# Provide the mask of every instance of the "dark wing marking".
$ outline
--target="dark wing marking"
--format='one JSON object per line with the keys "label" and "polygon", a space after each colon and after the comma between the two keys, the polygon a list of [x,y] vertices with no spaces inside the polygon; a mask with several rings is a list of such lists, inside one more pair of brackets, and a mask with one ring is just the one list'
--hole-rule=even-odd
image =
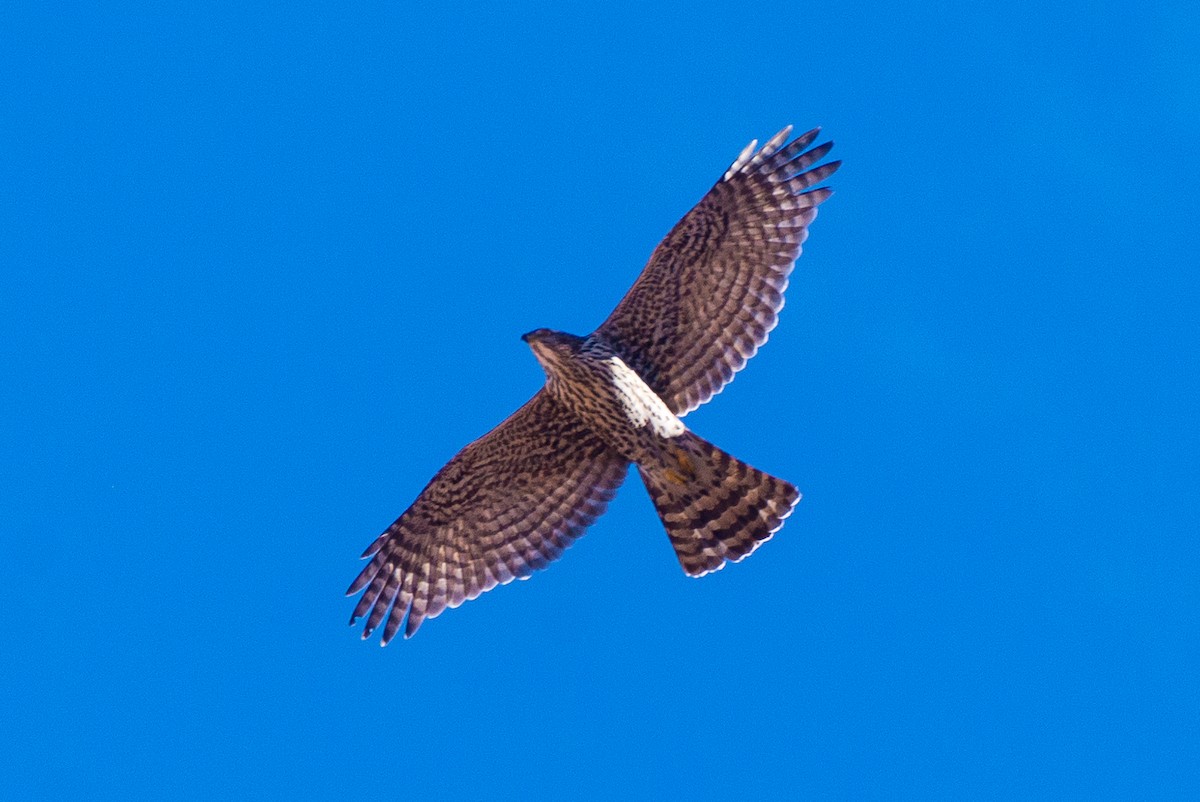
{"label": "dark wing marking", "polygon": [[381,644],[386,644],[406,621],[405,638],[415,633],[423,621],[514,578],[525,578],[560,556],[602,513],[625,477],[628,464],[541,390],[532,399],[492,431],[467,446],[439,471],[410,508],[367,549],[363,557],[372,559],[346,592],[350,596],[366,588],[352,615],[351,624],[370,611],[363,633],[365,640],[386,617]]}
{"label": "dark wing marking", "polygon": [[722,178],[661,242],[631,289],[598,331],[678,415],[684,415],[717,394],[758,350],[776,324],[790,274],[820,203],[831,195],[830,188],[812,188],[841,166],[837,161],[814,167],[832,148],[831,142],[807,150],[820,131],[816,128],[783,146],[792,129],[788,126],[755,152],[756,141],[747,146]]}

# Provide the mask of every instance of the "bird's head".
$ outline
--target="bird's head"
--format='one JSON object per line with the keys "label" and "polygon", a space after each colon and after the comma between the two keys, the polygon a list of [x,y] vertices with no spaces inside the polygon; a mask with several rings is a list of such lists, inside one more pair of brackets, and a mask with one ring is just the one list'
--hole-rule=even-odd
{"label": "bird's head", "polygon": [[522,335],[521,339],[529,345],[535,356],[549,375],[559,369],[565,361],[578,351],[583,338],[573,335],[544,328],[540,328]]}

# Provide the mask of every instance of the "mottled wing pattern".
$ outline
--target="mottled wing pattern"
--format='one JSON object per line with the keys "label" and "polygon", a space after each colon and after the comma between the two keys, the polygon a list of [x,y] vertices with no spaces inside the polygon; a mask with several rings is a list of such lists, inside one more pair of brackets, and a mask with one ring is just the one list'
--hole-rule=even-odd
{"label": "mottled wing pattern", "polygon": [[405,637],[413,635],[423,621],[514,578],[525,578],[558,557],[604,510],[625,477],[628,465],[571,415],[562,410],[543,390],[495,429],[466,447],[440,470],[409,509],[368,548],[362,557],[372,559],[349,588],[347,596],[366,589],[350,620],[369,614],[362,636],[366,639],[386,617],[381,643],[386,644],[405,623]]}
{"label": "mottled wing pattern", "polygon": [[819,205],[832,194],[830,188],[813,188],[841,166],[837,161],[815,166],[831,150],[832,142],[808,149],[819,133],[817,128],[784,145],[792,130],[789,125],[755,153],[756,141],[750,143],[720,180],[660,243],[633,287],[598,331],[678,415],[684,415],[717,394],[758,350],[776,324],[788,279]]}

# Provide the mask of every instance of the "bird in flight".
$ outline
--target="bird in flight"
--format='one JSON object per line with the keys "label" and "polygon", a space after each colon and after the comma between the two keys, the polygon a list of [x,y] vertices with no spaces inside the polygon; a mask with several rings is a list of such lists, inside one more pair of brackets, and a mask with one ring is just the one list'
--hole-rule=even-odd
{"label": "bird in flight", "polygon": [[626,296],[598,329],[585,337],[540,328],[523,336],[546,373],[546,385],[498,427],[465,447],[438,472],[414,502],[361,556],[370,561],[349,587],[347,596],[365,591],[352,612],[351,625],[365,614],[364,640],[383,622],[382,646],[401,630],[410,638],[424,621],[515,578],[523,579],[557,559],[604,511],[633,463],[646,487],[685,573],[699,577],[745,557],[776,533],[801,496],[793,485],[747,465],[691,432],[680,419],[719,392],[758,350],[776,324],[789,276],[820,205],[832,192],[818,185],[841,165],[837,160],[820,164],[833,143],[813,147],[819,128],[788,141],[790,125],[758,148],[753,140],[699,203],[667,234]]}

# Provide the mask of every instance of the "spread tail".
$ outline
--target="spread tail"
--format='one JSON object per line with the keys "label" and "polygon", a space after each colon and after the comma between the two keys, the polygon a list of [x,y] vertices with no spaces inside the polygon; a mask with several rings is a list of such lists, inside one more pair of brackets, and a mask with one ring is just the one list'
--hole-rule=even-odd
{"label": "spread tail", "polygon": [[688,431],[664,442],[662,464],[639,464],[639,471],[685,572],[693,577],[721,569],[727,561],[740,561],[776,533],[801,496],[793,485],[747,465]]}

